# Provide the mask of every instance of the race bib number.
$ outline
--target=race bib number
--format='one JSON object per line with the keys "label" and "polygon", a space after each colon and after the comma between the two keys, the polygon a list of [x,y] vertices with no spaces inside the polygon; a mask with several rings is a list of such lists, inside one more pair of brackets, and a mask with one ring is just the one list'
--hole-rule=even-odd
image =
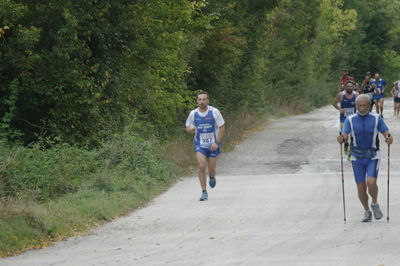
{"label": "race bib number", "polygon": [[346,117],[351,115],[355,113],[354,110],[354,108],[344,108],[345,112],[345,115]]}
{"label": "race bib number", "polygon": [[210,148],[211,144],[215,143],[214,134],[215,133],[201,133],[200,136],[200,145],[201,147]]}

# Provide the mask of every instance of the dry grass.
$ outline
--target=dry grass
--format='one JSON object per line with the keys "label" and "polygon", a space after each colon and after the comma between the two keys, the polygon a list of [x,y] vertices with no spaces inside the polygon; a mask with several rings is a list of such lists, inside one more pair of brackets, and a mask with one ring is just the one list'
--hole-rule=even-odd
{"label": "dry grass", "polygon": [[28,201],[25,199],[11,198],[6,199],[2,199],[0,202],[0,217],[6,218],[18,215],[28,217],[34,222],[40,221],[37,217],[45,217],[48,213],[46,209],[41,205],[36,202],[32,201]]}
{"label": "dry grass", "polygon": [[246,138],[253,133],[262,130],[267,122],[267,118],[265,117],[257,116],[251,113],[241,113],[236,115],[230,117],[230,116],[226,117],[226,129],[224,139],[223,151],[231,151],[235,146],[235,145],[239,144]]}
{"label": "dry grass", "polygon": [[183,134],[170,140],[164,144],[165,146],[164,151],[165,149],[164,155],[166,160],[173,162],[179,166],[180,168],[188,170],[192,169],[195,164],[194,150],[192,142],[193,142],[193,135],[185,135]]}

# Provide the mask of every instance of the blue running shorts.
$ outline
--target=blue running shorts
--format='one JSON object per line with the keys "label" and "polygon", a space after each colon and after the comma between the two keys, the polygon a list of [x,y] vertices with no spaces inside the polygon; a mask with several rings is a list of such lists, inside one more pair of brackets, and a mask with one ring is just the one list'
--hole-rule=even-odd
{"label": "blue running shorts", "polygon": [[207,157],[209,157],[213,158],[217,157],[220,152],[220,151],[219,147],[217,150],[213,151],[209,150],[211,149],[207,149],[197,146],[195,146],[195,151],[198,152],[202,153],[203,154]]}
{"label": "blue running shorts", "polygon": [[382,94],[376,94],[375,96],[374,94],[372,100],[379,100],[384,98],[384,95]]}
{"label": "blue running shorts", "polygon": [[356,183],[365,183],[366,181],[366,177],[372,177],[376,178],[378,177],[379,165],[379,159],[357,159],[352,161],[352,165],[354,173]]}
{"label": "blue running shorts", "polygon": [[340,119],[339,117],[340,123],[344,123],[344,122],[346,118],[347,117],[343,114],[340,114]]}

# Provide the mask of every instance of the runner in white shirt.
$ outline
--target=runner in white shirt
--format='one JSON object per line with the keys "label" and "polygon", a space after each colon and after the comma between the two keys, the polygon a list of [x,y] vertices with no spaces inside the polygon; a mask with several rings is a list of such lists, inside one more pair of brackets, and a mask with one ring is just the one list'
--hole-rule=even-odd
{"label": "runner in white shirt", "polygon": [[194,143],[196,154],[196,158],[199,165],[199,179],[202,190],[200,201],[204,201],[208,199],[208,195],[206,187],[206,168],[208,163],[209,183],[210,187],[214,188],[216,184],[216,180],[215,176],[216,172],[216,165],[217,157],[220,152],[221,140],[225,130],[225,122],[219,110],[214,107],[208,105],[209,101],[208,92],[199,92],[196,99],[197,101],[198,107],[190,112],[186,122],[186,131],[190,134],[194,134]]}

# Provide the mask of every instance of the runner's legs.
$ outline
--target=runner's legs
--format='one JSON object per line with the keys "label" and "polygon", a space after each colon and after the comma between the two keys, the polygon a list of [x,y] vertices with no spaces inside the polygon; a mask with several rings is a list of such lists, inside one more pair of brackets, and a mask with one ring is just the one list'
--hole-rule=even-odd
{"label": "runner's legs", "polygon": [[367,177],[367,182],[368,192],[371,197],[372,197],[372,201],[373,203],[377,203],[378,188],[377,183],[377,178],[375,177]]}
{"label": "runner's legs", "polygon": [[378,102],[379,107],[380,111],[379,109],[380,112],[379,113],[382,117],[383,113],[384,99],[382,98],[383,99],[379,99]]}
{"label": "runner's legs", "polygon": [[358,195],[359,199],[365,210],[369,210],[367,189],[368,187],[368,192],[371,196],[374,203],[378,202],[377,201],[378,189],[376,182],[379,170],[379,159],[356,159],[358,160],[352,161],[352,165],[355,179],[357,185]]}
{"label": "runner's legs", "polygon": [[399,115],[400,107],[400,102],[396,102],[395,105],[395,112],[398,116]]}
{"label": "runner's legs", "polygon": [[368,202],[367,186],[365,182],[361,183],[359,183],[357,184],[358,196],[360,201],[364,208],[364,210],[368,210],[369,209]]}
{"label": "runner's legs", "polygon": [[203,191],[206,190],[206,172],[207,162],[207,158],[204,154],[200,152],[196,152],[196,158],[198,162],[199,168],[198,177],[199,175],[199,180],[201,187]]}
{"label": "runner's legs", "polygon": [[209,157],[208,162],[208,171],[211,176],[215,176],[216,174],[216,167],[217,157]]}
{"label": "runner's legs", "polygon": [[[344,124],[344,122],[340,121],[340,132],[342,132]],[[347,139],[345,143],[344,142],[345,146],[348,145],[349,142],[348,141]]]}
{"label": "runner's legs", "polygon": [[369,111],[372,112],[374,104],[375,104],[375,101],[373,100],[371,100]]}

